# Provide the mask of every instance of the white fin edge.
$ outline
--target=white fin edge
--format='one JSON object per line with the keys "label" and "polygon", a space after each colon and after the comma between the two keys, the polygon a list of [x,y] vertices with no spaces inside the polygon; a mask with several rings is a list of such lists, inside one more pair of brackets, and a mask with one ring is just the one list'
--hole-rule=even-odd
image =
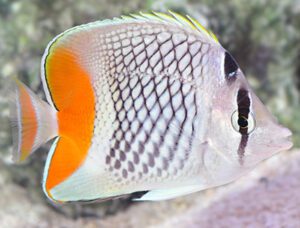
{"label": "white fin edge", "polygon": [[44,169],[43,177],[42,182],[42,186],[44,193],[51,202],[55,201],[48,193],[46,189],[46,182],[47,180],[49,167],[54,153],[56,149],[57,144],[59,140],[59,137],[57,137],[54,141],[51,147],[47,157]]}

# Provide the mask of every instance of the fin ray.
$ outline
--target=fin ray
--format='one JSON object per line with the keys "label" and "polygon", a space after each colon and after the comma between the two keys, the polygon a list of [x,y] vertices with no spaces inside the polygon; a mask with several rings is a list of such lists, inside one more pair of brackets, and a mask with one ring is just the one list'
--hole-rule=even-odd
{"label": "fin ray", "polygon": [[57,135],[57,128],[56,111],[50,106],[39,98],[27,87],[22,83],[17,80],[15,82],[13,98],[11,101],[10,109],[13,137],[13,162],[22,162],[31,154],[42,144],[46,142]]}

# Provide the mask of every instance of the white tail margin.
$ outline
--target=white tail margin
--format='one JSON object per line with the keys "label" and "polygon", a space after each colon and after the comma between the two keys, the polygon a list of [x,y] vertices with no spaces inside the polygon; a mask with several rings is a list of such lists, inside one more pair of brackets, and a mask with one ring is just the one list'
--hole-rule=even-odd
{"label": "white tail margin", "polygon": [[48,104],[35,95],[31,90],[22,83],[20,81],[16,80],[13,97],[11,101],[10,109],[10,113],[12,125],[13,133],[13,162],[22,162],[40,146],[56,136],[58,131],[56,114],[56,110]]}

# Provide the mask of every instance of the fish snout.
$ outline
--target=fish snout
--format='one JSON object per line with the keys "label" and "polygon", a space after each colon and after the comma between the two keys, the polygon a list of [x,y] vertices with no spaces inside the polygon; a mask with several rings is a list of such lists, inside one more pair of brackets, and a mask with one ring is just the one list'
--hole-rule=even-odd
{"label": "fish snout", "polygon": [[[274,131],[274,136],[272,142],[275,146],[276,147],[281,150],[288,150],[293,147],[292,136],[292,132],[287,128],[280,125],[279,127],[282,128],[278,131]],[[278,133],[275,133],[276,132]]]}

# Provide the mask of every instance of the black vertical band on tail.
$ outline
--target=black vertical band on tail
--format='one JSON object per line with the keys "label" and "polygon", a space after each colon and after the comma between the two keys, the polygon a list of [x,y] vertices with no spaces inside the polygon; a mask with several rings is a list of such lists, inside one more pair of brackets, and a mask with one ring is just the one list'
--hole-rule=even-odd
{"label": "black vertical band on tail", "polygon": [[238,109],[238,117],[239,131],[242,135],[238,150],[239,160],[239,161],[242,166],[243,162],[243,159],[248,140],[248,119],[250,111],[250,105],[251,101],[250,100],[249,93],[246,89],[242,88],[238,91],[237,99]]}

